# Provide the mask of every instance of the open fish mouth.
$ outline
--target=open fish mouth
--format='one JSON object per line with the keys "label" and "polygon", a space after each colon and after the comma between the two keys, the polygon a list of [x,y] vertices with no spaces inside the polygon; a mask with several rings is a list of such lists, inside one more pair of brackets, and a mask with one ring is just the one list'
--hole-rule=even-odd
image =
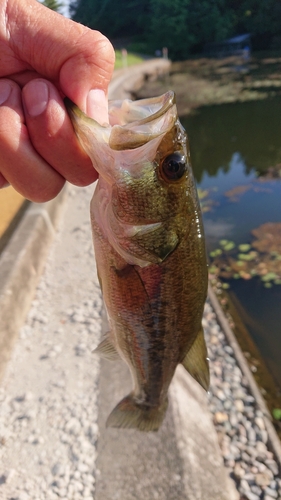
{"label": "open fish mouth", "polygon": [[173,91],[169,91],[162,96],[135,101],[126,100],[122,101],[109,101],[109,123],[101,125],[85,114],[69,99],[65,98],[65,105],[70,116],[77,135],[87,152],[88,152],[87,144],[88,140],[84,138],[91,136],[91,139],[108,145],[110,149],[119,151],[135,149],[164,134],[172,128],[177,118],[177,113],[175,99],[175,95]]}

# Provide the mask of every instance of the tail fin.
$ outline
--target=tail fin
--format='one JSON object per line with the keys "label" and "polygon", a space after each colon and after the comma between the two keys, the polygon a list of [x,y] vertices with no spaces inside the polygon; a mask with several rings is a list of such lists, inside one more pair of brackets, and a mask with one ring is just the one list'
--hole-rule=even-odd
{"label": "tail fin", "polygon": [[141,431],[149,432],[150,431],[157,431],[162,423],[168,406],[168,397],[159,407],[149,407],[151,406],[136,403],[132,395],[128,395],[116,406],[109,416],[106,423],[106,427],[129,428],[135,428]]}

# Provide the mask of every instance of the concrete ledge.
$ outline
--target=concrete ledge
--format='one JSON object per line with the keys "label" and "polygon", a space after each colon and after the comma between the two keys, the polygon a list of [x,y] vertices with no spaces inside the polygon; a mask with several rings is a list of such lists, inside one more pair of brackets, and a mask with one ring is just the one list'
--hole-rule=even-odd
{"label": "concrete ledge", "polygon": [[257,405],[263,414],[266,428],[268,435],[268,444],[275,456],[281,472],[281,444],[278,436],[272,423],[272,418],[265,402],[250,370],[247,362],[232,330],[215,294],[210,284],[209,287],[208,294],[211,304],[215,312],[218,321],[229,343],[233,350],[235,358],[241,370],[248,382],[250,390],[255,400]]}
{"label": "concrete ledge", "polygon": [[6,364],[10,357],[13,346],[16,340],[18,331],[22,324],[29,309],[38,280],[42,272],[49,248],[55,233],[62,207],[67,196],[67,187],[65,187],[55,199],[47,203],[41,204],[31,204],[28,208],[1,256],[0,265],[0,380],[3,375]]}

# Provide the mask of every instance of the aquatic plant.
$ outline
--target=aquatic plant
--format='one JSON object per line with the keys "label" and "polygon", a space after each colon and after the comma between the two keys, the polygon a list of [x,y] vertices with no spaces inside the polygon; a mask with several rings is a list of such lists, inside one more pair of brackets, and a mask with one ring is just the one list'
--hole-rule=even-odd
{"label": "aquatic plant", "polygon": [[274,408],[272,412],[273,416],[276,420],[281,420],[281,408]]}
{"label": "aquatic plant", "polygon": [[203,214],[204,213],[212,211],[214,207],[219,205],[219,203],[210,197],[210,193],[218,190],[217,189],[216,187],[215,187],[207,189],[203,189],[199,187],[198,186],[197,190],[201,208]]}
{"label": "aquatic plant", "polygon": [[266,223],[251,231],[255,239],[251,243],[240,243],[236,249],[235,243],[225,239],[219,241],[220,248],[210,251],[211,265],[209,270],[210,274],[226,280],[233,279],[241,279],[248,280],[255,277],[259,278],[265,288],[272,288],[273,285],[281,285],[281,223]]}

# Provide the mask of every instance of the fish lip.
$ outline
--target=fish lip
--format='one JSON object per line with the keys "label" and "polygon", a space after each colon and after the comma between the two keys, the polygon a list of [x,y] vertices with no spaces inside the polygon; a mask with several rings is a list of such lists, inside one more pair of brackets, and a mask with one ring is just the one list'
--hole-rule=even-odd
{"label": "fish lip", "polygon": [[[146,144],[154,139],[160,139],[174,124],[177,118],[175,94],[173,91],[169,91],[162,95],[154,98],[149,98],[136,101],[127,101],[127,111],[122,110],[124,101],[109,101],[109,121],[114,122],[114,118],[120,116],[120,123],[101,125],[83,112],[67,97],[64,100],[65,106],[72,123],[74,130],[85,150],[89,155],[90,145],[90,135],[93,141],[97,141],[101,144],[105,144],[112,151],[120,151],[136,149]],[[144,115],[139,119],[134,119],[140,117],[137,115]]]}
{"label": "fish lip", "polygon": [[159,103],[163,102],[162,106],[156,111],[150,114],[144,118],[139,120],[135,120],[129,123],[121,126],[125,129],[129,129],[139,125],[144,125],[156,120],[164,115],[172,106],[176,104],[175,92],[171,90],[160,96],[153,98],[149,98],[143,99],[136,101],[131,102],[137,102],[139,107],[143,107],[147,104],[152,104]]}
{"label": "fish lip", "polygon": [[[155,112],[150,114],[142,119],[133,121],[124,125],[117,125],[123,128],[131,128],[138,125],[142,125],[148,123],[157,119],[165,114],[172,106],[176,104],[175,92],[170,90],[160,96],[153,98],[149,98],[143,99],[136,101],[139,107],[143,107],[147,104],[154,104],[163,101],[163,105]],[[76,104],[71,101],[72,100],[67,97],[64,98],[64,103],[68,113],[72,119],[74,118],[83,116],[83,120],[88,118],[89,122],[96,121],[84,113],[78,108]],[[108,104],[115,102],[114,100],[110,100]],[[101,125],[99,126],[103,128],[108,128]],[[113,128],[114,126],[110,127]]]}
{"label": "fish lip", "polygon": [[[145,117],[131,120],[124,124],[124,119],[128,119],[125,112],[122,124],[122,104],[120,108],[112,101],[109,105],[109,114],[110,120],[115,117],[114,110],[120,111],[120,119],[121,123],[112,125],[108,144],[111,150],[132,150],[143,146],[154,139],[158,139],[170,130],[176,122],[177,118],[175,92],[169,91],[158,97],[145,99],[136,101],[126,101],[128,106],[129,116],[131,110],[131,117],[138,114],[138,110],[142,111]],[[156,110],[150,109],[156,106]]]}
{"label": "fish lip", "polygon": [[69,115],[71,119],[71,121],[75,129],[77,128],[75,127],[77,119],[83,119],[84,122],[88,122],[89,126],[95,124],[96,128],[99,129],[104,129],[113,128],[108,125],[109,124],[104,125],[100,125],[96,120],[92,118],[82,111],[80,109],[72,100],[65,96],[64,100],[64,104]]}

